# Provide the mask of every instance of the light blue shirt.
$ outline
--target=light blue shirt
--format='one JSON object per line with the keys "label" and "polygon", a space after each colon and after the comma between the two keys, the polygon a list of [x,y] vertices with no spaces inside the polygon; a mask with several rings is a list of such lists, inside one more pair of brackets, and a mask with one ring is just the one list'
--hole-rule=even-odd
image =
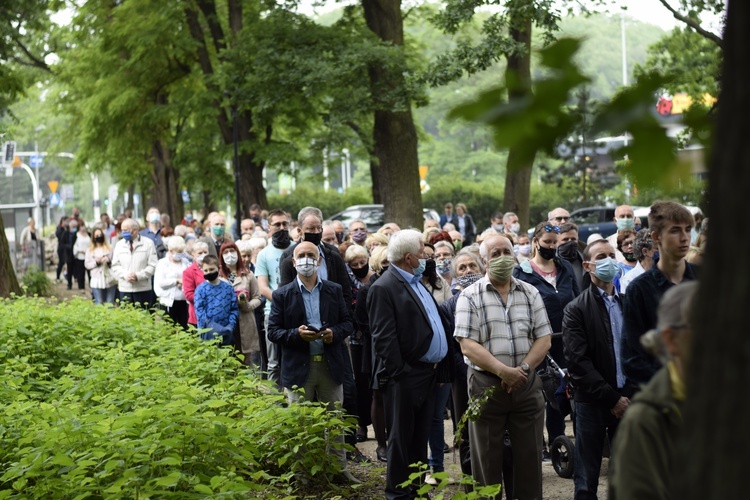
{"label": "light blue shirt", "polygon": [[442,360],[447,354],[447,341],[445,337],[445,331],[434,299],[421,282],[421,275],[414,275],[394,266],[394,267],[405,279],[420,299],[427,313],[433,332],[433,336],[428,351],[418,360],[429,363],[436,363]]}
{"label": "light blue shirt", "polygon": [[608,313],[610,321],[610,325],[613,337],[616,368],[617,388],[620,389],[624,387],[625,383],[625,377],[622,370],[622,365],[620,355],[620,350],[622,339],[622,331],[623,319],[620,296],[615,288],[614,295],[610,296],[603,290],[597,287],[598,290],[604,300]]}
{"label": "light blue shirt", "polygon": [[[267,276],[269,288],[273,291],[278,289],[280,282],[280,259],[285,249],[279,249],[270,244],[259,252],[256,264],[255,276]],[[271,300],[267,300],[265,307],[265,314],[269,316],[271,307]]]}
{"label": "light blue shirt", "polygon": [[[307,289],[298,276],[296,279],[303,299],[306,314],[307,324],[321,329],[322,323],[320,313],[320,291],[322,284],[320,276],[319,276],[316,284],[311,291]],[[309,342],[310,351],[310,355],[320,355],[324,354],[324,344],[322,338]]]}

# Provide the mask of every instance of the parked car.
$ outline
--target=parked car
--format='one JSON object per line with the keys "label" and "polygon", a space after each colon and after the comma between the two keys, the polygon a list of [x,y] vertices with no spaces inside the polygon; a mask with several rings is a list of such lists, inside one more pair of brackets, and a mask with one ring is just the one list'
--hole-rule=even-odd
{"label": "parked car", "polygon": [[[608,207],[600,206],[598,207],[589,207],[580,209],[571,213],[571,221],[575,223],[579,229],[579,241],[586,242],[590,235],[597,233],[605,238],[617,232],[617,227],[614,220],[615,207]],[[634,216],[640,218],[642,228],[648,227],[648,215],[650,212],[650,207],[643,207],[633,206]],[[699,207],[691,206],[685,206],[693,215],[701,211]]]}
{"label": "parked car", "polygon": [[[372,204],[368,205],[359,205],[351,206],[342,211],[331,216],[328,220],[339,220],[347,227],[353,221],[358,219],[365,223],[369,232],[376,232],[385,223],[384,206],[381,204]],[[439,221],[439,214],[434,210],[424,208],[423,215],[425,220],[434,220]]]}

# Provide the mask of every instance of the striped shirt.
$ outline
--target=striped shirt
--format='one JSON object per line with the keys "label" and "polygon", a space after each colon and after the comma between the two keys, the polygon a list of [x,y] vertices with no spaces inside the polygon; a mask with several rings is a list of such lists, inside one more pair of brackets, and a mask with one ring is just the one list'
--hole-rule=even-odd
{"label": "striped shirt", "polygon": [[[497,359],[504,364],[511,367],[518,366],[529,352],[533,343],[539,338],[550,335],[552,331],[543,301],[537,289],[527,283],[511,278],[507,304],[503,303],[500,293],[494,288],[487,275],[462,292],[457,302],[454,337],[471,339],[479,343]],[[477,370],[481,369],[465,357],[467,365]]]}

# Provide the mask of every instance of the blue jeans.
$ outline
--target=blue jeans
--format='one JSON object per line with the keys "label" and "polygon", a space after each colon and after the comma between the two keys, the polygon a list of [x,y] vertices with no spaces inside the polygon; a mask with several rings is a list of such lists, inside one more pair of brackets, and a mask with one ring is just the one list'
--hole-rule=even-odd
{"label": "blue jeans", "polygon": [[445,443],[444,436],[444,412],[450,393],[451,383],[445,383],[443,384],[435,384],[434,391],[434,408],[428,441],[430,450],[429,465],[433,472],[444,472],[444,447]]}
{"label": "blue jeans", "polygon": [[116,285],[112,285],[114,286],[104,289],[98,288],[92,288],[92,292],[96,305],[98,305],[106,303],[110,304],[114,304],[117,287]]}
{"label": "blue jeans", "polygon": [[611,414],[610,409],[596,404],[575,402],[575,436],[574,459],[574,500],[580,500],[597,499],[597,492],[604,444],[607,437],[612,443],[619,420]]}

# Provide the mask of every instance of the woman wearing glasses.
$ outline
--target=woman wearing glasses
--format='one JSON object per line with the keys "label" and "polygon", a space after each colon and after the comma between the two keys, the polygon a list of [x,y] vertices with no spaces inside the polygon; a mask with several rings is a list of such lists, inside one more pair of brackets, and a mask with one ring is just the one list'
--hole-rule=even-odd
{"label": "woman wearing glasses", "polygon": [[[556,253],[557,237],[560,232],[559,226],[553,225],[549,222],[542,222],[536,226],[531,243],[531,258],[515,267],[512,277],[530,284],[536,288],[542,296],[552,329],[558,335],[554,335],[549,353],[560,366],[566,367],[561,337],[563,313],[565,306],[575,298],[580,292],[574,272],[570,264],[566,261],[559,258]],[[550,444],[557,437],[564,434],[565,428],[564,418],[561,413],[547,404],[546,413],[546,427]],[[545,452],[545,458],[549,455]]]}

